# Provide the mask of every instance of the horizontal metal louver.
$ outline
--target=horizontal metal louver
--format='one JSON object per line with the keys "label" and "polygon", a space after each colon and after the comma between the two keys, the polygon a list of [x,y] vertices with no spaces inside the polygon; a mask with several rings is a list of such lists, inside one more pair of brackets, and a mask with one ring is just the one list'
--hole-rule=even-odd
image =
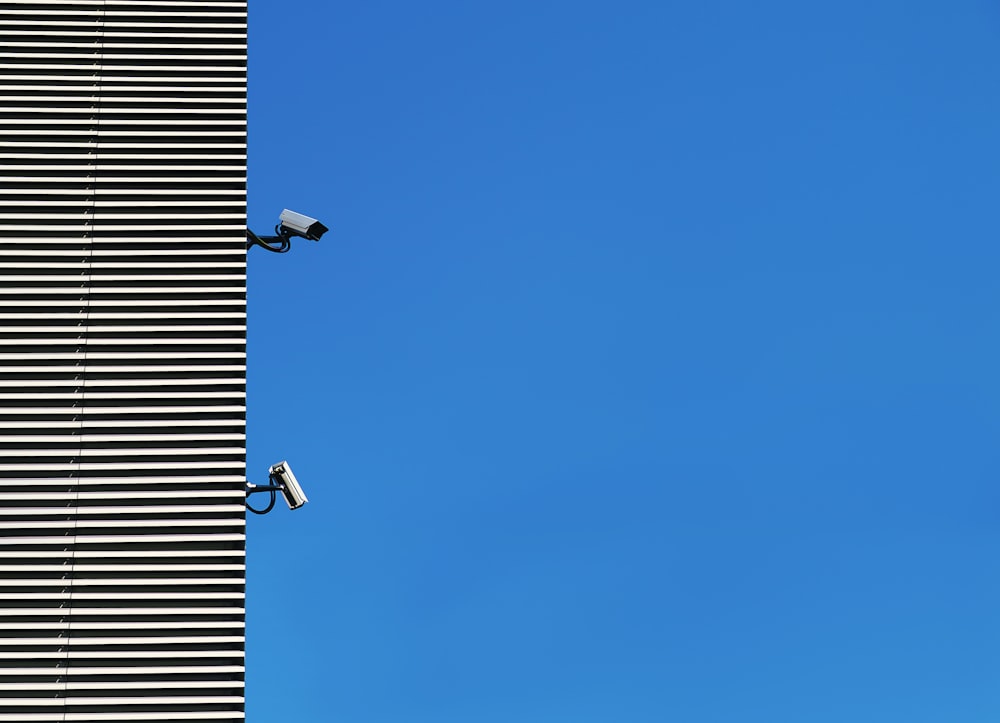
{"label": "horizontal metal louver", "polygon": [[235,721],[243,719],[245,401],[246,3],[219,0],[0,0],[0,721]]}

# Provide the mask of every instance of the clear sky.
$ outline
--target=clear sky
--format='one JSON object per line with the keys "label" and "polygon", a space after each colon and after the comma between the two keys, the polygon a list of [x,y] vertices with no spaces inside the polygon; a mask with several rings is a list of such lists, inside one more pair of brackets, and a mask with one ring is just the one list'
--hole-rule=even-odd
{"label": "clear sky", "polygon": [[320,244],[299,240],[287,256],[250,252],[248,471],[261,483],[270,463],[288,458],[311,500],[307,507],[248,520],[248,723],[776,723],[995,722],[1000,716],[1000,245],[1000,8],[990,0],[674,1],[508,0],[503,2],[250,0],[250,223],[266,233],[284,206],[322,219],[332,230]]}

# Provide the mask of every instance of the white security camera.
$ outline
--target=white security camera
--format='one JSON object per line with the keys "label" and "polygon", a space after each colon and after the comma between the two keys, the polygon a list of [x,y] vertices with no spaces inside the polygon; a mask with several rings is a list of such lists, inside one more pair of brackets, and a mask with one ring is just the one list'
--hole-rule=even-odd
{"label": "white security camera", "polygon": [[291,248],[291,237],[301,237],[317,242],[329,229],[323,224],[314,218],[285,209],[281,212],[279,222],[275,227],[275,236],[259,236],[248,228],[246,232],[247,240],[246,246],[247,250],[256,245],[274,253],[285,253]]}
{"label": "white security camera", "polygon": [[273,483],[280,486],[280,490],[290,509],[294,510],[304,505],[308,500],[287,462],[283,461],[269,467],[269,475]]}
{"label": "white security camera", "polygon": [[297,235],[313,241],[319,241],[322,235],[329,230],[326,226],[321,223],[316,219],[285,209],[280,213],[279,232],[285,232],[291,235]]}

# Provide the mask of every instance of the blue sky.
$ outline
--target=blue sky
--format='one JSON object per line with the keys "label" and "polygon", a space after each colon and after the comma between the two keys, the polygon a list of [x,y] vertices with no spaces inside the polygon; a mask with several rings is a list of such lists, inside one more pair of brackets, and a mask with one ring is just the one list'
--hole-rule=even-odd
{"label": "blue sky", "polygon": [[1000,491],[997,484],[999,424],[1000,10],[987,0],[802,2],[510,0],[506,3],[250,1],[250,224],[267,232],[284,206],[315,216],[332,228],[320,245],[300,240],[288,255],[250,253],[248,471],[261,482],[270,463],[288,458],[311,499],[307,507],[248,520],[248,723],[767,722],[995,721],[1000,713]]}

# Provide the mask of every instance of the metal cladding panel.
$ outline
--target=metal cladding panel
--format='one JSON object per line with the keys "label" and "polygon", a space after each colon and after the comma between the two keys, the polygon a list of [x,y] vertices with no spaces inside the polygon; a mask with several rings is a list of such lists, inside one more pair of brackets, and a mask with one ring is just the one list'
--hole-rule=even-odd
{"label": "metal cladding panel", "polygon": [[245,400],[246,3],[220,0],[0,0],[0,721],[234,721],[243,719]]}

